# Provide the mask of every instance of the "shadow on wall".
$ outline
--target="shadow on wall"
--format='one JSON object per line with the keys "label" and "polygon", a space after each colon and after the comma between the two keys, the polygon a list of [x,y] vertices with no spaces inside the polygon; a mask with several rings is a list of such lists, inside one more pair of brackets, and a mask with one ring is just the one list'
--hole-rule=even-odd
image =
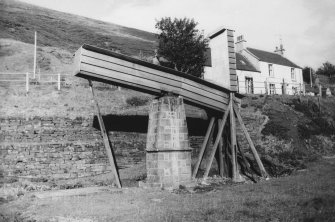
{"label": "shadow on wall", "polygon": [[[107,131],[131,132],[142,133],[147,133],[148,123],[148,116],[132,115],[123,116],[117,115],[106,115],[102,117]],[[189,136],[204,136],[210,120],[206,120],[197,118],[191,118],[187,117],[187,123],[189,134]],[[97,116],[94,116],[93,123],[93,127],[100,130]]]}

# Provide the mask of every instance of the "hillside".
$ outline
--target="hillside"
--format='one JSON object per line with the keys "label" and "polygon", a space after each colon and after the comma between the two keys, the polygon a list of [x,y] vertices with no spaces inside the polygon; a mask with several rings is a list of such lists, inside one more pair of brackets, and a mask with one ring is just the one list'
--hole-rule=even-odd
{"label": "hillside", "polygon": [[17,1],[7,0],[0,1],[0,38],[8,38],[27,43],[34,43],[34,31],[38,31],[38,42],[39,46],[49,46],[64,49],[72,53],[84,43],[113,50],[118,50],[122,53],[130,55],[138,55],[141,50],[144,55],[152,55],[155,44],[155,37],[153,33],[142,31],[88,18],[71,14],[56,11],[40,7]]}

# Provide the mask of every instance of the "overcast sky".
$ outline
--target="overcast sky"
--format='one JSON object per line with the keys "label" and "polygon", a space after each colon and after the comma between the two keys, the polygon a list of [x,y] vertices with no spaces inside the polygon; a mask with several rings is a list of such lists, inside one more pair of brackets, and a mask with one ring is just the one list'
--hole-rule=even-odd
{"label": "overcast sky", "polygon": [[225,26],[235,30],[235,37],[242,34],[244,35],[247,42],[247,46],[268,51],[273,51],[279,44],[281,37],[285,50],[286,48],[285,56],[302,67],[308,65],[314,68],[319,67],[323,62],[328,61],[335,64],[335,0],[22,0],[30,3],[57,10],[85,16],[125,26],[144,30],[152,32],[157,32],[154,27],[156,20],[166,16],[181,18],[186,17],[195,19],[199,24],[199,28],[207,34],[221,26]]}

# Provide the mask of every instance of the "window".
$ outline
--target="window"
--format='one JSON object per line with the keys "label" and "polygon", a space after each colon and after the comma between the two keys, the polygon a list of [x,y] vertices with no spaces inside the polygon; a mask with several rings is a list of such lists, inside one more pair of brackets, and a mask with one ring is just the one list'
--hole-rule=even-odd
{"label": "window", "polygon": [[275,93],[275,84],[269,84],[270,91],[270,95],[276,94]]}
{"label": "window", "polygon": [[294,68],[291,68],[291,79],[294,80],[296,79],[295,70]]}
{"label": "window", "polygon": [[253,82],[253,78],[247,77],[245,77],[245,81],[246,93],[249,94],[253,94],[254,92]]}
{"label": "window", "polygon": [[269,74],[270,77],[274,77],[273,66],[273,64],[268,64]]}

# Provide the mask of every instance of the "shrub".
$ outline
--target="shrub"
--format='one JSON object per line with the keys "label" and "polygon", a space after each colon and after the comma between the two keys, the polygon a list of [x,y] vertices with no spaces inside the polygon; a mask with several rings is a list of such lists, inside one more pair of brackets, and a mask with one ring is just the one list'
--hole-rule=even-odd
{"label": "shrub", "polygon": [[131,106],[142,106],[147,104],[149,100],[149,98],[145,97],[141,97],[133,96],[135,97],[128,98],[126,101],[127,104]]}

